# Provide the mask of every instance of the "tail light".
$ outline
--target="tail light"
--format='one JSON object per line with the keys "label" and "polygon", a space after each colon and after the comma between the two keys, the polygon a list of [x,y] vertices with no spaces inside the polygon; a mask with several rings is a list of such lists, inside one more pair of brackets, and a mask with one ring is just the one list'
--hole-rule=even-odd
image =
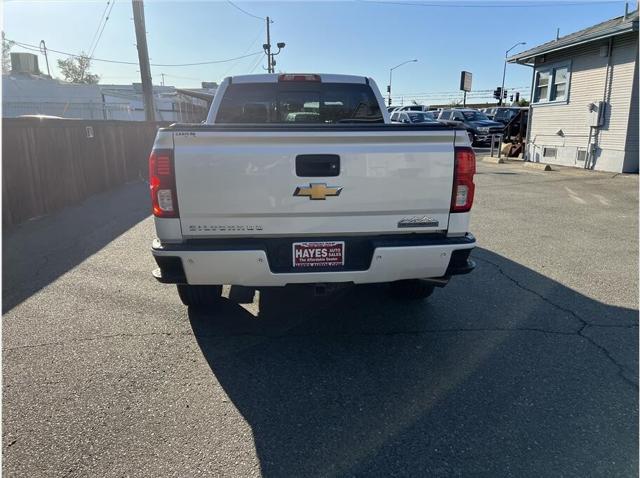
{"label": "tail light", "polygon": [[151,152],[149,159],[149,177],[153,212],[154,216],[164,218],[175,218],[179,217],[176,188],[175,171],[173,157],[173,150],[169,149],[156,149]]}
{"label": "tail light", "polygon": [[470,210],[473,203],[475,186],[473,182],[473,177],[476,171],[476,161],[475,154],[472,148],[468,147],[455,147],[455,160],[452,197],[450,212],[466,212]]}
{"label": "tail light", "polygon": [[294,81],[303,81],[316,82],[320,82],[321,80],[320,76],[316,74],[281,74],[278,78],[279,82]]}

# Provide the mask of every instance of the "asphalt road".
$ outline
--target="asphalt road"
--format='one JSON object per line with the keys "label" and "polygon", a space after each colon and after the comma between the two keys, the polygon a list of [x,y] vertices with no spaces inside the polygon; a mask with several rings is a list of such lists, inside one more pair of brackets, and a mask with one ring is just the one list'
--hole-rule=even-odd
{"label": "asphalt road", "polygon": [[249,305],[227,300],[216,313],[189,311],[181,305],[173,287],[156,284],[149,273],[154,265],[148,249],[154,232],[148,212],[146,186],[136,183],[6,233],[3,242],[3,470],[6,476],[404,476],[623,477],[638,476],[638,177],[565,170],[546,173],[513,164],[480,164],[472,229],[480,243],[474,255],[479,267],[470,275],[457,278],[425,302],[405,303],[391,300],[377,287],[353,287],[319,299],[303,288],[261,291]]}

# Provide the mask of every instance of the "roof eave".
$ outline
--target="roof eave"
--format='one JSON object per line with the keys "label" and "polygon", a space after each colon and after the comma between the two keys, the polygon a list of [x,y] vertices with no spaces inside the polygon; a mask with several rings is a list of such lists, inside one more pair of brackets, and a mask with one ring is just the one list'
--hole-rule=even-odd
{"label": "roof eave", "polygon": [[638,30],[638,20],[630,22],[622,28],[618,26],[615,30],[605,31],[600,35],[588,38],[581,41],[577,41],[562,45],[554,48],[551,44],[547,49],[538,51],[532,54],[518,54],[508,58],[506,62],[511,63],[527,65],[533,63],[536,57],[550,53],[563,50],[584,44],[596,41],[626,33]]}

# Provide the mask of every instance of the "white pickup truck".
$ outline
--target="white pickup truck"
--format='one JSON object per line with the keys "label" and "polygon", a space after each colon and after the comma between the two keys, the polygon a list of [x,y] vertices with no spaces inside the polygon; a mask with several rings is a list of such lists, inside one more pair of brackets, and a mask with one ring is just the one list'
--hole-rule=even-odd
{"label": "white pickup truck", "polygon": [[475,156],[466,131],[445,125],[392,125],[380,93],[372,78],[324,74],[265,74],[227,77],[217,91],[205,124],[177,124],[159,130],[150,157],[150,186],[157,237],[151,249],[158,266],[153,275],[161,282],[176,284],[181,300],[189,306],[208,306],[220,299],[222,284],[258,287],[312,284],[320,288],[338,283],[389,283],[392,291],[405,298],[425,298],[438,286],[444,286],[453,275],[469,273],[475,265],[468,257],[476,241],[467,229],[474,195]]}

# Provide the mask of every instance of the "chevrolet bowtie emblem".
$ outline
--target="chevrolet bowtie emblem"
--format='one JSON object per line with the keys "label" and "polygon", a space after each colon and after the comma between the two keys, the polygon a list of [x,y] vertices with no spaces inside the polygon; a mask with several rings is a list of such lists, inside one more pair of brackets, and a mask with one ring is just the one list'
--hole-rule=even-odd
{"label": "chevrolet bowtie emblem", "polygon": [[325,200],[329,196],[338,196],[342,190],[342,187],[329,186],[325,183],[310,183],[309,187],[297,187],[293,194],[295,196],[308,197],[312,200]]}

